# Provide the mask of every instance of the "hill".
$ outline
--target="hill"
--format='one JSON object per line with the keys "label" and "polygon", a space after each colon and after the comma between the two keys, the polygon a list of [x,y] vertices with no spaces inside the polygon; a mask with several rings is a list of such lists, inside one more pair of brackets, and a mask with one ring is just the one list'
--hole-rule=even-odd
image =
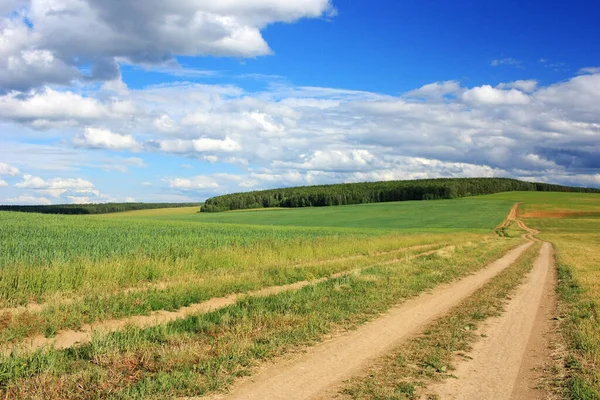
{"label": "hill", "polygon": [[600,189],[572,187],[543,183],[527,182],[505,178],[442,178],[435,179],[353,183],[285,188],[230,194],[214,197],[207,200],[201,208],[201,212],[215,212],[244,209],[280,207],[294,208],[299,207],[314,207],[413,200],[424,200],[447,199],[514,191],[590,192],[600,193]]}

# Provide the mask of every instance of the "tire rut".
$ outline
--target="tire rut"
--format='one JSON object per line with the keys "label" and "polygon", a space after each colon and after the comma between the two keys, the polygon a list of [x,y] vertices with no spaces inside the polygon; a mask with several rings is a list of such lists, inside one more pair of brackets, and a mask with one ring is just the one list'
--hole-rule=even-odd
{"label": "tire rut", "polygon": [[366,365],[418,332],[430,323],[470,296],[487,282],[510,265],[534,243],[528,242],[510,251],[501,258],[479,271],[453,283],[439,286],[431,291],[410,300],[392,309],[378,319],[335,338],[312,347],[306,354],[265,368],[254,377],[234,388],[230,394],[211,396],[215,399],[242,399],[246,400],[259,399],[281,400],[320,399],[333,397],[339,383],[359,372]]}
{"label": "tire rut", "polygon": [[[120,319],[103,321],[93,324],[85,324],[78,330],[65,330],[58,332],[56,336],[49,338],[39,335],[24,339],[16,345],[6,347],[1,351],[5,356],[16,350],[30,352],[46,347],[52,347],[58,349],[65,349],[90,342],[95,332],[107,333],[119,330],[129,326],[145,328],[162,324],[182,318],[192,314],[206,313],[235,304],[238,300],[247,296],[255,297],[272,295],[286,291],[295,290],[358,272],[367,268],[378,265],[387,265],[434,254],[444,249],[436,249],[402,258],[379,262],[363,267],[340,272],[322,278],[297,282],[286,285],[269,287],[249,292],[233,294],[184,307],[174,311],[159,310],[148,315],[134,316]],[[413,248],[406,248],[402,251],[414,249],[422,246],[417,246]],[[398,250],[389,252],[389,254],[402,252]]]}
{"label": "tire rut", "polygon": [[552,246],[548,243],[544,243],[531,271],[524,282],[517,290],[501,316],[488,322],[482,332],[485,338],[475,344],[469,355],[471,359],[460,363],[454,374],[458,379],[447,380],[443,383],[429,388],[443,400],[450,399],[522,400],[545,399],[547,394],[536,388],[541,369],[548,359],[548,351],[545,336],[551,329],[551,316],[555,305],[554,290],[553,255]]}

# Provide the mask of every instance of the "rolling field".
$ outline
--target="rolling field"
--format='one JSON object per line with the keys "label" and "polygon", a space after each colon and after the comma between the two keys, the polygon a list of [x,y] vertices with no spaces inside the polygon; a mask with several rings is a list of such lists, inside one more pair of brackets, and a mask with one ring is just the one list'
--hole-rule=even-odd
{"label": "rolling field", "polygon": [[[0,372],[1,387],[6,396],[47,398],[49,390],[56,391],[55,398],[86,398],[75,387],[84,378],[90,391],[88,398],[109,397],[119,398],[197,394],[219,389],[261,359],[318,339],[325,333],[358,324],[405,297],[478,268],[518,244],[519,239],[501,239],[491,230],[503,220],[511,206],[511,201],[487,202],[476,207],[461,201],[424,204],[415,202],[314,209],[243,212],[215,215],[197,214],[195,209],[146,210],[101,216],[70,216],[0,213],[0,241],[3,251],[0,257],[0,345],[5,349]],[[215,298],[297,282],[314,282],[306,288],[251,300],[240,299],[221,311],[195,314],[157,326],[132,326],[124,331],[109,333],[103,329],[153,312],[174,311]],[[35,345],[69,338],[70,333],[90,332],[84,345],[62,350]],[[221,351],[215,352],[213,339],[222,335],[232,336]],[[221,215],[237,217],[225,223],[214,218]],[[460,216],[468,208],[474,210],[466,222]],[[298,304],[291,315],[282,304]],[[111,371],[120,371],[114,383],[108,376]],[[151,367],[137,358],[152,360]],[[412,259],[421,252],[429,255]]]}
{"label": "rolling field", "polygon": [[[493,232],[516,202],[524,202],[518,212],[531,227],[541,230],[540,237],[556,245],[562,280],[559,286],[568,318],[563,327],[570,341],[573,363],[568,390],[593,393],[597,377],[592,371],[598,364],[596,304],[598,235],[595,229],[599,195],[519,192],[455,200],[371,204],[335,207],[241,211],[215,214],[199,213],[196,207],[165,210],[146,210],[96,216],[58,216],[0,212],[0,369],[0,392],[4,398],[111,399],[201,396],[226,390],[265,361],[315,345],[327,337],[350,331],[380,316],[385,311],[445,282],[485,272],[484,267],[511,251],[519,260],[473,296],[479,296],[459,322],[444,322],[442,330],[457,338],[462,327],[500,313],[504,300],[532,266],[537,246],[523,247],[522,231],[513,223],[501,236]],[[356,381],[343,392],[351,398],[413,398],[410,391],[424,383],[423,372],[391,368],[395,375],[420,376],[415,382],[371,375],[379,381]],[[418,363],[435,356],[448,366],[454,347],[439,343],[451,353],[424,353],[416,350],[407,355]],[[386,382],[389,397],[368,388]],[[579,213],[564,218],[566,201]]]}
{"label": "rolling field", "polygon": [[198,213],[198,208],[187,208],[176,210],[148,210],[114,214],[113,217],[123,217],[208,223],[229,224],[312,227],[387,229],[408,232],[421,231],[444,232],[474,232],[485,233],[502,222],[514,201],[510,199],[503,200],[495,199],[486,200],[482,198],[465,198],[455,200],[417,201],[365,204],[344,206],[307,208],[242,210],[222,213]]}

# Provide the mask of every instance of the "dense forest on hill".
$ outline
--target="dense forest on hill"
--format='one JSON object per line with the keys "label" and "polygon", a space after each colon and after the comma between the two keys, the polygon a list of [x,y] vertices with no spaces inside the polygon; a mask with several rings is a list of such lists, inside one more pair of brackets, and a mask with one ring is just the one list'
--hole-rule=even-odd
{"label": "dense forest on hill", "polygon": [[101,204],[76,204],[54,205],[34,205],[30,206],[20,205],[0,205],[0,211],[30,212],[52,214],[102,214],[119,212],[136,210],[185,207],[199,206],[201,203],[105,203]]}
{"label": "dense forest on hill", "polygon": [[442,178],[434,179],[353,183],[296,187],[230,194],[215,197],[208,199],[201,208],[201,212],[216,212],[243,209],[279,207],[311,207],[414,200],[425,200],[448,199],[512,191],[547,191],[570,192],[593,192],[600,193],[600,189],[570,187],[544,183],[534,183],[505,178]]}

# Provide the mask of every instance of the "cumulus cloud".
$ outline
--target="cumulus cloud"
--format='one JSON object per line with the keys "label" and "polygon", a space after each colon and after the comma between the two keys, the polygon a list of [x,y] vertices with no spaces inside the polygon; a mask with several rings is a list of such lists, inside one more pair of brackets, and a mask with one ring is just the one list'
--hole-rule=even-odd
{"label": "cumulus cloud", "polygon": [[467,103],[478,105],[521,105],[530,103],[530,99],[527,95],[520,91],[515,89],[503,90],[494,88],[489,85],[485,85],[473,88],[466,91],[462,94],[462,99]]}
{"label": "cumulus cloud", "polygon": [[53,203],[50,199],[43,197],[36,197],[28,195],[24,195],[16,197],[6,199],[9,204],[28,205],[49,205]]}
{"label": "cumulus cloud", "polygon": [[81,178],[71,179],[54,178],[49,180],[45,180],[39,177],[27,174],[23,176],[23,181],[15,184],[15,187],[25,189],[34,189],[54,197],[59,197],[68,191],[73,191],[88,192],[94,190],[94,185],[90,182]]}
{"label": "cumulus cloud", "polygon": [[104,102],[69,91],[60,91],[47,88],[32,94],[24,95],[16,92],[12,92],[0,97],[0,119],[30,123],[42,121],[60,121],[64,122],[75,121],[93,121],[104,118],[126,117],[133,112],[128,102],[113,99]]}
{"label": "cumulus cloud", "polygon": [[84,132],[74,137],[73,142],[76,146],[93,149],[127,150],[136,150],[140,149],[140,145],[132,135],[124,135],[112,132],[106,129],[90,128],[86,128]]}
{"label": "cumulus cloud", "polygon": [[[222,1],[186,0],[147,0],[143,2],[132,0],[65,0],[60,2],[40,0],[20,1],[2,1],[0,8],[0,36],[0,87],[6,91],[15,90],[23,91],[46,84],[67,84],[75,80],[112,80],[119,77],[119,63],[146,65],[173,65],[175,56],[220,56],[253,57],[271,54],[272,51],[260,32],[268,25],[279,22],[291,23],[303,18],[318,18],[335,12],[329,0],[234,0]],[[92,65],[84,75],[80,67]]]}
{"label": "cumulus cloud", "polygon": [[1,179],[0,180],[0,187],[7,187],[8,185],[9,184],[5,181]]}
{"label": "cumulus cloud", "polygon": [[458,93],[461,89],[460,83],[457,81],[446,81],[442,82],[436,82],[429,84],[423,86],[418,89],[409,92],[404,95],[407,97],[411,97],[429,99],[443,98],[445,96],[450,94],[454,94]]}
{"label": "cumulus cloud", "polygon": [[1,162],[0,163],[0,176],[7,176],[5,175],[11,176],[15,176],[20,174],[20,171],[15,167],[5,163]]}
{"label": "cumulus cloud", "polygon": [[[437,82],[397,96],[370,92],[327,88],[299,87],[278,83],[261,92],[247,92],[233,85],[205,85],[182,82],[108,93],[102,89],[72,95],[89,101],[102,113],[91,117],[86,113],[62,115],[71,124],[65,129],[49,129],[35,121],[47,118],[43,109],[38,114],[33,107],[22,118],[10,117],[7,122],[14,133],[26,128],[29,135],[44,134],[62,146],[39,145],[26,147],[4,146],[3,161],[21,166],[33,157],[48,166],[69,158],[69,165],[94,165],[104,169],[125,171],[145,165],[141,156],[129,160],[105,156],[108,152],[130,150],[181,157],[176,166],[184,163],[186,158],[198,160],[198,171],[202,171],[202,162],[215,163],[213,168],[239,171],[240,179],[221,177],[156,176],[156,187],[168,186],[167,190],[191,192],[198,197],[242,189],[380,179],[402,179],[444,176],[515,176],[534,180],[571,179],[575,182],[586,182],[583,176],[595,176],[600,169],[600,120],[597,110],[600,99],[600,74],[587,73],[545,87],[532,79],[472,87],[461,86],[456,82]],[[26,96],[4,95],[13,101],[13,110],[23,110],[22,102],[30,104],[48,91]],[[81,158],[104,156],[86,164]],[[143,176],[138,182],[155,180]],[[56,123],[65,122],[57,116]]]}
{"label": "cumulus cloud", "polygon": [[228,137],[223,140],[207,138],[201,138],[194,140],[165,140],[158,142],[158,146],[161,151],[172,153],[195,153],[214,152],[218,153],[223,152],[233,152],[241,150],[241,147],[238,142]]}
{"label": "cumulus cloud", "polygon": [[516,89],[528,93],[533,92],[537,88],[538,82],[535,80],[518,80],[511,82],[505,83],[501,83],[496,87],[499,89]]}

